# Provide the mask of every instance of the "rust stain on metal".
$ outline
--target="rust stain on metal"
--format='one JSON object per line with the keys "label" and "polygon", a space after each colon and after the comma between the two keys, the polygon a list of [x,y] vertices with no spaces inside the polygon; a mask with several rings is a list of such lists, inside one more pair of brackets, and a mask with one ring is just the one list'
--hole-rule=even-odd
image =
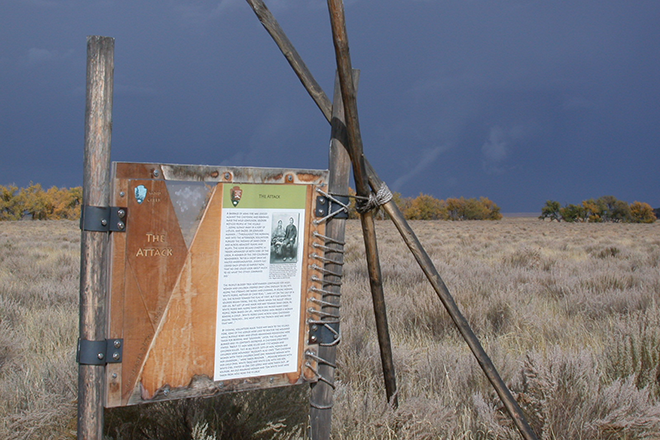
{"label": "rust stain on metal", "polygon": [[297,176],[298,180],[302,182],[306,182],[308,183],[318,181],[321,176],[317,174],[307,173],[298,173]]}

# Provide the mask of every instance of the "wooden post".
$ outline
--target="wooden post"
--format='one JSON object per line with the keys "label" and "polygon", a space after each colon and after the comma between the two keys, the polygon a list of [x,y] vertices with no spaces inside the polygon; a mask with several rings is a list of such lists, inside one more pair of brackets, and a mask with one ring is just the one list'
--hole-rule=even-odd
{"label": "wooden post", "polygon": [[[112,109],[114,58],[114,39],[109,37],[89,36],[87,42],[87,70],[83,194],[83,209],[87,206],[108,207],[110,198],[110,152],[112,121]],[[108,244],[108,232],[83,231],[81,237],[80,306],[79,331],[81,340],[98,341],[106,339],[105,331],[107,283],[106,264]],[[93,440],[102,440],[103,425],[104,375],[105,366],[99,365],[81,365],[79,367],[78,396],[78,439]]]}
{"label": "wooden post", "polygon": [[[332,31],[345,114],[349,153],[352,163],[357,195],[361,197],[369,197],[370,193],[369,185],[366,177],[362,141],[359,124],[357,105],[357,99],[352,78],[352,69],[342,0],[328,0]],[[396,408],[398,403],[395,373],[391,344],[389,333],[377,243],[373,211],[360,212],[361,222],[365,246],[375,317],[387,398],[389,403]]]}
{"label": "wooden post", "polygon": [[[338,77],[335,82],[334,104],[332,110],[333,119],[331,141],[329,156],[329,180],[328,191],[332,194],[348,194],[351,163],[345,146],[347,143],[344,125],[344,114]],[[315,440],[326,440],[330,439],[333,398],[333,387],[322,380],[312,384],[310,399],[310,439]],[[334,218],[326,225],[326,236],[340,243],[345,242],[345,219]],[[332,283],[324,287],[328,291],[336,293],[338,296],[328,296],[327,301],[339,308],[341,288],[339,284],[341,277],[333,275],[324,275],[324,281],[327,276]],[[326,360],[331,364],[336,364],[337,345],[326,346],[320,345],[319,350],[319,357]],[[325,267],[331,272],[339,275],[343,274],[343,253],[334,253],[330,256],[338,264],[329,264]],[[319,363],[318,368],[319,374],[334,384],[335,369],[326,363]],[[359,72],[354,70],[354,81],[357,87]]]}

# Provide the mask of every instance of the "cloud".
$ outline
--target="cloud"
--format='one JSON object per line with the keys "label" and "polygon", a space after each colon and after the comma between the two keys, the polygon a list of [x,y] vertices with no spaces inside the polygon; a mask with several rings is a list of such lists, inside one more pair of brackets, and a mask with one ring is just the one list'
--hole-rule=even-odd
{"label": "cloud", "polygon": [[433,163],[439,156],[443,152],[447,150],[447,146],[438,146],[434,148],[423,150],[421,156],[414,167],[413,167],[407,172],[397,178],[391,186],[393,191],[399,192],[404,185],[413,178],[419,177],[421,173]]}
{"label": "cloud", "polygon": [[563,105],[564,109],[571,110],[581,110],[592,109],[597,106],[590,100],[582,96],[576,95],[569,95],[567,94],[563,96]]}
{"label": "cloud", "polygon": [[74,51],[72,49],[65,52],[61,52],[57,50],[51,50],[39,48],[32,48],[28,50],[26,58],[28,65],[37,65],[53,61],[70,58],[73,54]]}
{"label": "cloud", "polygon": [[509,129],[505,129],[498,125],[494,125],[490,129],[488,137],[481,149],[482,155],[482,164],[483,168],[487,173],[494,174],[500,174],[507,170],[503,165],[512,152],[515,145],[526,137],[527,131],[523,126],[515,126]]}
{"label": "cloud", "polygon": [[203,26],[220,18],[227,11],[243,5],[242,0],[221,0],[213,5],[204,4],[184,3],[175,6],[174,11],[182,22],[184,26],[192,27]]}
{"label": "cloud", "polygon": [[52,8],[67,6],[71,6],[72,1],[53,0],[21,0],[21,3],[32,6],[43,7],[41,6]]}
{"label": "cloud", "polygon": [[274,143],[277,144],[283,141],[293,130],[291,114],[284,109],[279,108],[275,109],[270,109],[262,114],[257,125],[253,127],[253,130],[246,145],[240,148],[236,148],[231,156],[219,164],[226,166],[250,166],[273,167],[285,167],[290,160],[288,157],[278,154],[274,156],[273,153],[278,147],[274,147]]}
{"label": "cloud", "polygon": [[133,97],[148,98],[157,96],[159,93],[154,88],[150,87],[137,86],[121,84],[116,84],[114,87],[115,94],[129,96]]}

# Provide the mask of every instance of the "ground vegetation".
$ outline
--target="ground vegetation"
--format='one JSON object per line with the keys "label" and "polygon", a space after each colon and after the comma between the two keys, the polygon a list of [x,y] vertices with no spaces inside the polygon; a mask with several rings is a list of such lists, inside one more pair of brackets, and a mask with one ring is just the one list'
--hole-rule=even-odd
{"label": "ground vegetation", "polygon": [[40,184],[32,183],[26,188],[19,188],[14,185],[0,186],[0,220],[18,220],[22,219],[43,220],[54,220],[67,219],[71,220],[80,218],[82,198],[82,187],[66,188],[59,188],[54,186],[45,191]]}
{"label": "ground vegetation", "polygon": [[[411,221],[413,227],[479,339],[541,439],[576,439],[587,440],[660,438],[660,223],[599,223],[541,222],[534,218],[507,218],[497,222]],[[394,439],[519,439],[493,390],[391,223],[376,223],[401,406],[395,411],[385,402],[368,278],[359,221],[348,221],[342,304],[342,341],[339,347],[332,438],[349,440]],[[0,222],[0,439],[74,439],[76,430],[76,351],[80,231],[76,221]],[[303,439],[307,418],[307,387],[290,387],[264,392],[238,394],[106,410],[106,440],[151,439]]]}

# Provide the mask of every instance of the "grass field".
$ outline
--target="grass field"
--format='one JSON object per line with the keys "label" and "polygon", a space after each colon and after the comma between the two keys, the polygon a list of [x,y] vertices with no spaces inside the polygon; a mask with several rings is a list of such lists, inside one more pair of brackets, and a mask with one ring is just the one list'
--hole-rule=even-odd
{"label": "grass field", "polygon": [[[660,439],[660,224],[578,224],[542,222],[532,218],[507,218],[497,222],[411,222],[414,228],[467,319],[542,439]],[[377,222],[378,237],[399,390],[400,408],[393,412],[385,401],[359,222],[349,223],[342,307],[343,340],[339,348],[337,392],[333,416],[333,439],[501,439],[519,438],[492,389],[391,223]],[[54,221],[46,222],[0,222],[0,439],[75,439],[77,308],[80,234],[76,222]],[[107,439],[300,438],[306,419],[306,390],[301,388],[143,406],[106,412]]]}

